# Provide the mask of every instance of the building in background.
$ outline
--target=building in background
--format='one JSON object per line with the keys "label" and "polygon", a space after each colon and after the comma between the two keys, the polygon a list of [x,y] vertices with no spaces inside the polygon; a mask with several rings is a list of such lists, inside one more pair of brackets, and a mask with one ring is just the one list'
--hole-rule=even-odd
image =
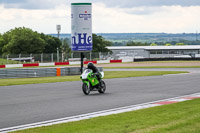
{"label": "building in background", "polygon": [[114,57],[112,57],[116,59],[133,58],[191,58],[200,57],[200,45],[188,45],[184,46],[112,46],[106,47],[111,50],[112,50]]}

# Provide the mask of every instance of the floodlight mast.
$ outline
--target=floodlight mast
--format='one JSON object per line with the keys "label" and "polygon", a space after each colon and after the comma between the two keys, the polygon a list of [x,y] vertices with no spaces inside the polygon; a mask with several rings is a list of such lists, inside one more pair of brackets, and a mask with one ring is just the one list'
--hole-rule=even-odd
{"label": "floodlight mast", "polygon": [[56,28],[56,29],[58,33],[58,38],[59,38],[61,30],[61,25],[57,25]]}
{"label": "floodlight mast", "polygon": [[[58,38],[59,40],[61,29],[61,25],[56,25],[56,29],[58,34]],[[57,46],[57,62],[59,62],[59,48]]]}

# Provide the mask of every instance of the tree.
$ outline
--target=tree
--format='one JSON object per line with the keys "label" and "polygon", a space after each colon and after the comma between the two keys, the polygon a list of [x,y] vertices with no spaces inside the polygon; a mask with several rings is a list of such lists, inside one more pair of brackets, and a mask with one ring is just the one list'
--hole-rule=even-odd
{"label": "tree", "polygon": [[112,44],[112,42],[108,41],[107,41],[101,36],[99,36],[95,34],[93,34],[93,48],[92,52],[110,52],[112,51],[106,48],[107,46],[111,46]]}
{"label": "tree", "polygon": [[176,43],[176,45],[186,45],[183,43]]}
{"label": "tree", "polygon": [[147,46],[148,44],[146,41],[145,43],[139,42],[129,41],[129,43],[128,41],[126,45],[129,46]]}
{"label": "tree", "polygon": [[71,53],[71,49],[68,43],[67,38],[65,38],[62,42],[61,49],[62,53]]}
{"label": "tree", "polygon": [[46,44],[45,43],[45,48],[43,52],[44,53],[56,53],[57,52],[57,48],[59,48],[59,50],[62,44],[62,42],[56,37],[51,36],[49,35],[45,35],[42,33],[40,34],[42,39],[44,40]]}
{"label": "tree", "polygon": [[0,56],[2,53],[2,49],[4,44],[4,40],[1,34],[0,35]]}
{"label": "tree", "polygon": [[59,50],[62,43],[58,38],[47,35],[46,35],[42,33],[41,34],[28,28],[23,27],[19,27],[11,30],[7,32],[2,35],[0,35],[0,54],[1,52],[4,54],[28,54],[33,53],[31,54],[42,53],[55,53],[59,47]]}
{"label": "tree", "polygon": [[157,44],[153,43],[152,42],[150,46],[157,46]]}
{"label": "tree", "polygon": [[68,56],[66,55],[69,55],[71,53],[71,49],[68,43],[68,38],[64,38],[66,39],[62,40],[62,44],[60,48],[61,48],[62,55],[62,59],[64,59],[61,61],[65,61],[66,60]]}
{"label": "tree", "polygon": [[165,46],[172,46],[172,44],[168,43],[166,43]]}
{"label": "tree", "polygon": [[20,54],[38,53],[42,53],[45,48],[45,44],[46,44],[44,40],[42,38],[41,40],[40,34],[37,33],[28,28],[22,27],[18,28],[16,28],[7,32],[3,35],[4,42],[3,46],[2,51],[4,54]]}

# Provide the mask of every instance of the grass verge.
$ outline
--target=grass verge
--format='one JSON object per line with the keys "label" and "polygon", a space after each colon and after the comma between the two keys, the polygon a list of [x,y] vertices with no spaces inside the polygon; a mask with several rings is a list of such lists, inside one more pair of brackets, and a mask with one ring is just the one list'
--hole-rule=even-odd
{"label": "grass verge", "polygon": [[171,60],[167,61],[148,61],[134,62],[137,63],[199,63],[200,61],[196,60],[198,61],[190,60],[177,60],[169,61]]}
{"label": "grass verge", "polygon": [[9,60],[1,58],[0,59],[0,65],[11,64],[18,64],[20,62],[17,61]]}
{"label": "grass verge", "polygon": [[[18,85],[29,84],[47,83],[59,82],[74,81],[78,81],[80,80],[80,76],[63,76],[59,77],[51,77],[33,78],[28,78],[10,79],[1,79],[0,82],[0,86]],[[132,77],[147,76],[154,76],[158,75],[173,74],[186,73],[188,72],[180,71],[105,71],[105,79],[116,78]]]}
{"label": "grass verge", "polygon": [[195,99],[193,100],[187,101],[173,104],[156,107],[144,109],[141,110],[124,113],[107,116],[99,117],[86,120],[55,125],[46,127],[42,127],[14,132],[15,133],[106,133],[147,133],[145,132],[152,133],[164,133],[162,132],[169,133],[200,133],[200,112],[199,114],[200,106],[200,99]]}
{"label": "grass verge", "polygon": [[135,67],[104,67],[105,70],[105,68],[108,69],[121,69],[119,68],[124,69],[122,68],[126,69],[124,68],[130,68],[128,69],[133,68],[200,68],[200,66],[139,66]]}

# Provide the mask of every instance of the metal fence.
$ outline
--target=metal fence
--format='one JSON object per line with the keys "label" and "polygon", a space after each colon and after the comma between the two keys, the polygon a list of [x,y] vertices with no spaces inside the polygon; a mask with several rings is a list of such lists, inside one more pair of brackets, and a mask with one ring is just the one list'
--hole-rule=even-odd
{"label": "metal fence", "polygon": [[[131,60],[130,59],[134,61],[136,59],[142,59],[161,58],[187,58],[200,57],[200,54],[191,55],[175,54],[157,54],[159,53],[154,54],[148,51],[145,51],[140,49],[138,50],[113,50],[112,53],[108,52],[84,52],[84,60],[87,61],[106,60],[110,60],[127,59]],[[48,54],[44,53],[40,54],[17,54],[19,55],[14,54],[4,55],[0,55],[0,65],[10,64],[37,63],[59,62],[78,61],[80,61],[80,52],[66,53],[61,53],[57,52],[59,53],[54,53]]]}
{"label": "metal fence", "polygon": [[[9,64],[14,64],[31,63],[39,63],[56,62],[64,62],[76,60],[80,59],[80,53],[76,52],[72,53],[54,53],[48,54],[44,53],[40,54],[16,54],[0,55],[0,65]],[[84,55],[86,60],[90,61],[95,60],[101,60],[114,59],[114,55],[113,55],[108,52],[104,53],[100,52],[85,52]]]}

